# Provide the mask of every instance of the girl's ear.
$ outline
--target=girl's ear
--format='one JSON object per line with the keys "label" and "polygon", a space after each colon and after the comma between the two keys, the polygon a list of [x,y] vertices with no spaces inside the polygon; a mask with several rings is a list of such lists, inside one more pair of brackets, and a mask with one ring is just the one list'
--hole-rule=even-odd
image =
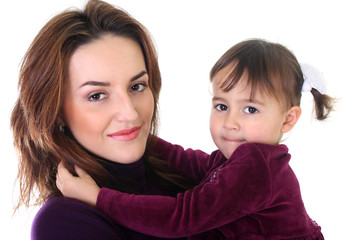
{"label": "girl's ear", "polygon": [[298,106],[294,106],[290,108],[289,112],[288,112],[285,120],[282,127],[282,132],[285,133],[289,132],[295,125],[299,119],[301,115],[301,108]]}

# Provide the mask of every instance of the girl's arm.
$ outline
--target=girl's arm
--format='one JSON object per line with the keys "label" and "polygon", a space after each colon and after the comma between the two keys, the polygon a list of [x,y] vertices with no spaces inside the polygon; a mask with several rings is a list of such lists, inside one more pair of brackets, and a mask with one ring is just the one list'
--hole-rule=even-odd
{"label": "girl's arm", "polygon": [[74,177],[64,166],[62,161],[58,166],[58,171],[56,177],[56,184],[57,188],[61,191],[64,196],[67,197],[74,198],[83,202],[93,207],[95,207],[98,194],[100,190],[95,181],[82,169],[75,165],[75,171],[78,177]]}
{"label": "girl's arm", "polygon": [[[264,208],[270,202],[271,192],[271,183],[269,169],[262,153],[256,146],[250,144],[242,147],[241,151],[237,151],[236,159],[230,158],[220,170],[216,170],[205,179],[203,184],[196,186],[193,190],[178,194],[176,198],[163,196],[136,195],[123,193],[105,188],[100,189],[95,206],[121,225],[142,233],[159,237],[181,237],[193,235],[218,228],[252,213],[260,208]],[[67,197],[76,198],[92,204],[97,187],[95,182],[88,181],[90,177],[84,172],[78,173],[79,177],[74,177],[60,166],[57,183],[61,192]],[[82,188],[89,189],[89,194],[77,194]],[[62,184],[58,183],[61,177]]]}
{"label": "girl's arm", "polygon": [[[195,150],[189,149],[185,150],[180,146],[171,144],[159,138],[157,138],[154,150],[161,159],[167,160],[169,165],[180,173],[189,177],[198,182],[202,180],[211,164],[209,155],[199,150]],[[62,161],[58,166],[58,172],[56,182],[58,188],[64,196],[74,198],[86,203],[91,206],[95,207],[98,194],[100,189],[92,178],[84,171],[75,165],[76,174],[80,177],[75,177],[67,171]]]}
{"label": "girl's arm", "polygon": [[187,149],[185,150],[182,146],[172,144],[158,137],[154,149],[155,153],[162,159],[168,162],[169,166],[177,171],[181,174],[191,178],[197,182],[200,182],[204,177],[209,168],[211,167],[212,163],[210,160],[210,155],[200,150]]}
{"label": "girl's arm", "polygon": [[232,161],[229,165],[225,166],[219,171],[209,176],[206,183],[182,194],[178,194],[176,198],[160,196],[148,196],[128,194],[104,188],[100,190],[97,200],[96,207],[111,217],[120,224],[129,228],[143,233],[160,237],[181,237],[193,235],[203,232],[218,228],[252,213],[260,208],[264,208],[270,201],[271,190],[270,186],[271,182],[267,164],[265,162],[262,154],[253,147],[252,151],[245,151],[241,155],[241,161]]}

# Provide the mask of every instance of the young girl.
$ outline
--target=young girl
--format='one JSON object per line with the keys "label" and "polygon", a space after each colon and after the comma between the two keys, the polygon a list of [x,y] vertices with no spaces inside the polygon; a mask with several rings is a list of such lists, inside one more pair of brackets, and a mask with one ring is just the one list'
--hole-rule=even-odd
{"label": "young girl", "polygon": [[211,114],[210,128],[213,140],[219,149],[210,155],[191,149],[185,150],[181,147],[158,139],[156,147],[162,158],[169,159],[170,166],[200,182],[194,189],[178,194],[177,197],[149,196],[128,194],[105,188],[98,188],[92,179],[81,169],[77,168],[78,177],[74,177],[60,164],[58,170],[57,185],[65,196],[77,198],[100,209],[120,224],[140,232],[160,237],[182,237],[187,236],[191,239],[324,239],[319,227],[307,214],[301,196],[298,180],[289,165],[290,155],[286,146],[280,143],[282,136],[293,128],[301,115],[300,102],[302,89],[311,91],[314,97],[317,120],[324,120],[332,109],[332,99],[323,92],[323,85],[315,80],[304,78],[300,65],[294,55],[284,46],[260,40],[248,40],[235,45],[224,54],[212,68],[210,75],[213,86],[213,106]]}

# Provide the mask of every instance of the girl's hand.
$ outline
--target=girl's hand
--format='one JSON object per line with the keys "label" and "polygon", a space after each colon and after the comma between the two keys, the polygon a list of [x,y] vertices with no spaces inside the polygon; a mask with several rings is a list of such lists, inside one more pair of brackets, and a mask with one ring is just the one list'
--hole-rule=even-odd
{"label": "girl's hand", "polygon": [[65,197],[74,198],[83,202],[93,207],[97,206],[96,205],[97,197],[100,189],[92,178],[82,169],[75,165],[75,170],[78,176],[78,177],[73,176],[64,166],[62,161],[58,166],[58,170],[56,178],[56,185],[61,192]]}

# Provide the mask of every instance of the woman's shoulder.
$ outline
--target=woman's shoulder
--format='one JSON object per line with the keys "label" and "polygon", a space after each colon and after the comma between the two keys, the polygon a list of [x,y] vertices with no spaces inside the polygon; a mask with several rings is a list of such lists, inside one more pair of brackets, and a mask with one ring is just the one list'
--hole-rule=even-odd
{"label": "woman's shoulder", "polygon": [[64,208],[69,209],[67,208],[79,207],[79,206],[83,208],[91,208],[91,207],[75,199],[63,197],[50,197],[40,209],[38,213],[38,215],[55,213],[60,212]]}
{"label": "woman's shoulder", "polygon": [[[69,198],[61,197],[53,197],[48,199],[45,203],[40,209],[35,217],[33,224],[42,224],[43,222],[47,223],[51,223],[54,221],[65,220],[74,220],[74,217],[78,218],[85,214],[87,215],[95,210],[89,206],[77,200]],[[76,215],[74,216],[74,212]]]}
{"label": "woman's shoulder", "polygon": [[53,197],[46,201],[46,203],[42,206],[33,220],[31,232],[31,239],[39,240],[46,239],[119,239],[118,234],[115,229],[119,227],[115,227],[114,223],[98,210],[87,205],[77,200],[63,197]]}

